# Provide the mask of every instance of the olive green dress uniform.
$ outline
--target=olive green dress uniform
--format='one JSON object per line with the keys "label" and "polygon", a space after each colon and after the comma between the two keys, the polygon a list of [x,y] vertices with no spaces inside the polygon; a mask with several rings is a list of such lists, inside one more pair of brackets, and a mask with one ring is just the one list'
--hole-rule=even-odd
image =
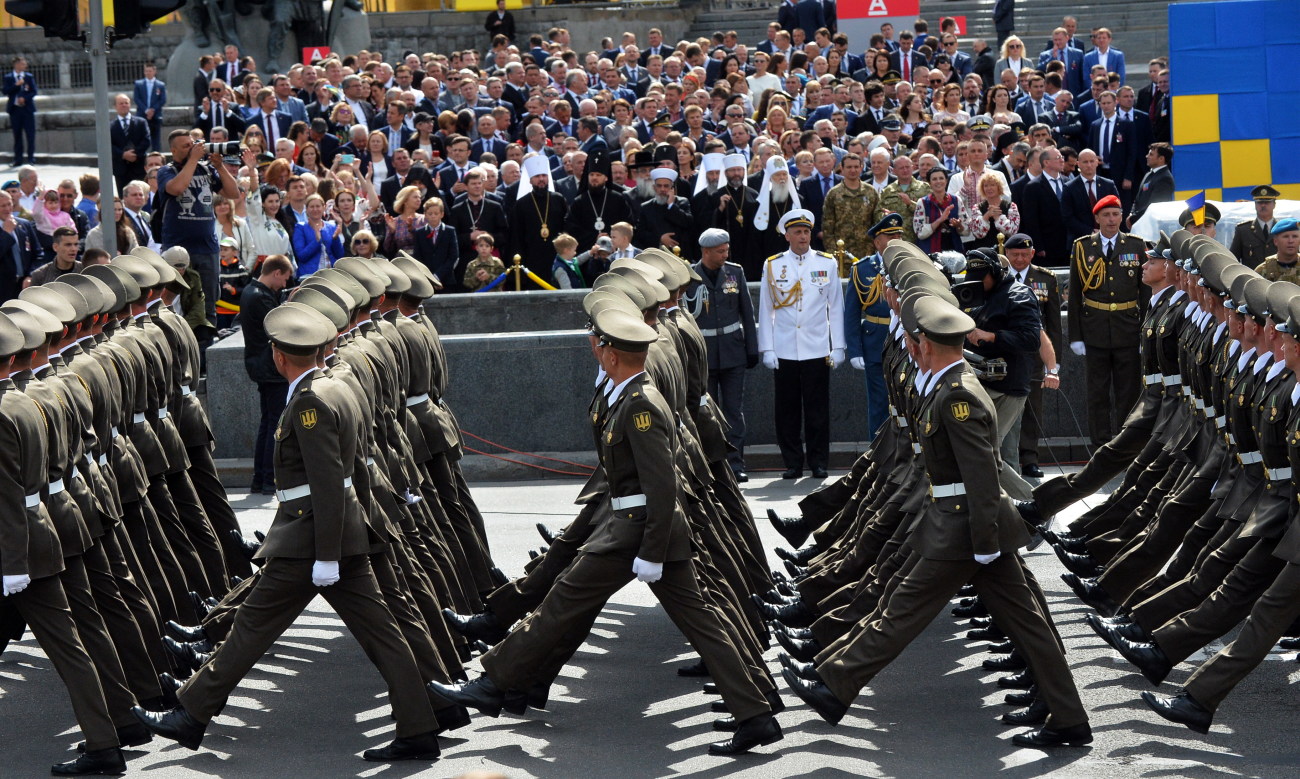
{"label": "olive green dress uniform", "polygon": [[1087,384],[1089,433],[1094,445],[1101,446],[1117,433],[1123,418],[1132,408],[1141,393],[1141,368],[1139,350],[1139,330],[1149,291],[1141,282],[1141,266],[1145,259],[1146,246],[1140,237],[1121,232],[1116,235],[1109,257],[1103,254],[1103,240],[1100,234],[1078,238],[1074,244],[1070,272],[1068,310],[1068,341],[1083,341],[1086,347],[1085,366]]}
{"label": "olive green dress uniform", "polygon": [[1270,232],[1272,224],[1262,227],[1257,219],[1252,219],[1236,224],[1230,251],[1245,266],[1258,269],[1269,257],[1276,255],[1276,248]]}
{"label": "olive green dress uniform", "polygon": [[830,189],[825,198],[820,226],[823,236],[823,244],[827,252],[835,252],[838,247],[837,241],[844,240],[844,249],[858,259],[869,255],[875,252],[872,240],[868,235],[868,230],[878,221],[875,217],[879,204],[880,195],[866,181],[860,181],[857,189],[850,188],[842,181]]}
{"label": "olive green dress uniform", "polygon": [[[879,194],[879,199],[871,224],[877,223],[889,213],[899,213],[903,218],[903,240],[913,244],[917,239],[911,223],[918,203],[924,197],[930,194],[930,188],[928,184],[914,178],[905,190],[897,181],[890,182]],[[903,199],[904,194],[910,199],[910,204]]]}
{"label": "olive green dress uniform", "polygon": [[[438,726],[410,650],[384,601],[368,559],[374,537],[363,515],[351,478],[359,460],[364,468],[364,454],[358,452],[360,412],[347,387],[313,369],[298,380],[276,431],[275,473],[282,496],[272,527],[256,557],[265,561],[256,585],[237,611],[230,633],[208,662],[177,693],[182,706],[193,718],[206,723],[216,714],[231,691],[317,594],[323,596],[342,618],[386,680],[400,739],[430,732]],[[338,561],[339,581],[320,589],[312,583],[314,561]]]}

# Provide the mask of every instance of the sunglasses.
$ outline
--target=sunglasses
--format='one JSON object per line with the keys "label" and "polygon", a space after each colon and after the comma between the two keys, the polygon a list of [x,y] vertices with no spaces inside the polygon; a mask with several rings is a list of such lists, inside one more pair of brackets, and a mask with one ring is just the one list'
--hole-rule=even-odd
{"label": "sunglasses", "polygon": [[1024,47],[1020,44],[1009,44],[1007,48],[1010,49],[1020,49]]}
{"label": "sunglasses", "polygon": [[224,93],[224,90],[219,88],[214,88],[216,89],[210,89],[209,92],[211,94],[219,94]]}

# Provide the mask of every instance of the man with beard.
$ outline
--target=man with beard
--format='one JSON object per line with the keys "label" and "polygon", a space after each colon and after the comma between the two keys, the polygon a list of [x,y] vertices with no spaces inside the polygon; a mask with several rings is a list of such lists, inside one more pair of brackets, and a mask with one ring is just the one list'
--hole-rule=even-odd
{"label": "man with beard", "polygon": [[[459,239],[461,260],[452,279],[459,279],[465,267],[477,254],[475,244],[480,234],[487,233],[504,244],[508,235],[506,214],[501,204],[484,197],[485,173],[481,168],[473,167],[463,177],[467,195],[453,206],[446,221],[455,228]],[[549,275],[552,257],[547,257],[543,268],[540,264],[530,269],[544,276]]]}
{"label": "man with beard", "polygon": [[565,231],[577,239],[579,247],[592,247],[600,235],[608,235],[611,227],[618,222],[635,222],[634,212],[630,201],[621,188],[609,182],[611,160],[608,151],[597,151],[588,157],[585,167],[585,186],[580,189],[576,198],[569,203]]}
{"label": "man with beard", "polygon": [[717,197],[723,181],[723,162],[725,155],[718,152],[711,152],[703,155],[698,173],[695,177],[690,201],[696,224],[696,232],[701,233],[712,226],[711,204]]}
{"label": "man with beard", "polygon": [[711,197],[707,210],[703,212],[697,211],[697,215],[708,220],[707,226],[724,230],[730,235],[730,255],[732,261],[745,267],[747,273],[760,267],[762,259],[772,253],[764,253],[758,242],[759,233],[754,227],[755,214],[758,208],[757,193],[746,185],[746,161],[743,155],[734,152],[723,158],[724,184]]}
{"label": "man with beard", "polygon": [[757,205],[753,222],[755,236],[753,245],[755,252],[749,256],[736,255],[746,271],[747,278],[760,278],[763,271],[763,263],[766,258],[784,252],[788,247],[788,242],[778,227],[781,218],[787,213],[801,208],[799,197],[789,173],[786,159],[773,155],[766,163],[762,185],[756,199]]}
{"label": "man with beard", "polygon": [[655,196],[642,204],[637,222],[636,243],[644,247],[663,246],[670,250],[679,247],[684,257],[692,258],[693,253],[692,247],[695,243],[694,224],[689,203],[685,198],[676,195],[675,186],[678,175],[672,168],[656,168],[649,171]]}
{"label": "man with beard", "polygon": [[548,271],[555,256],[554,239],[563,231],[568,208],[565,199],[554,191],[547,159],[540,155],[533,155],[524,160],[524,177],[519,181],[517,198],[507,204],[510,211],[508,219],[512,228],[507,243],[510,248],[508,256],[518,253],[521,257],[523,264],[544,277],[542,267]]}

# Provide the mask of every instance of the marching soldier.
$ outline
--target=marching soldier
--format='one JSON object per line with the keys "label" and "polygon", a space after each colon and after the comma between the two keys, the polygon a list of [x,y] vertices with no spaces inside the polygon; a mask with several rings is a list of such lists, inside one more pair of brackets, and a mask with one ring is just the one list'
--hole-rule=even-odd
{"label": "marching soldier", "polygon": [[728,426],[727,438],[734,450],[727,455],[738,482],[748,481],[743,454],[745,437],[744,398],[745,371],[756,366],[759,360],[755,317],[743,267],[728,260],[732,238],[721,228],[709,228],[700,236],[701,260],[692,266],[701,278],[683,299],[699,326],[708,348],[708,391],[722,409]]}
{"label": "marching soldier", "polygon": [[874,439],[887,414],[888,402],[882,365],[884,345],[891,321],[889,307],[883,294],[884,284],[882,252],[889,242],[902,236],[905,222],[901,214],[891,213],[866,230],[866,234],[873,243],[874,252],[854,263],[850,275],[850,290],[844,306],[844,330],[847,344],[846,357],[855,369],[864,371],[867,397],[868,442]]}
{"label": "marching soldier", "polygon": [[1177,220],[1180,227],[1194,235],[1206,235],[1212,238],[1217,237],[1217,224],[1221,217],[1221,213],[1215,205],[1207,202],[1199,216],[1188,208],[1183,209]]}
{"label": "marching soldier", "polygon": [[1230,250],[1242,264],[1248,267],[1256,267],[1277,251],[1270,231],[1275,226],[1274,212],[1276,201],[1281,195],[1278,190],[1268,185],[1260,185],[1251,190],[1251,196],[1255,204],[1256,218],[1236,224]]}
{"label": "marching soldier", "polygon": [[1099,232],[1075,240],[1070,268],[1068,312],[1068,333],[1071,351],[1084,358],[1087,387],[1089,432],[1094,446],[1101,446],[1113,436],[1123,418],[1134,405],[1142,388],[1139,348],[1139,328],[1149,291],[1141,282],[1140,269],[1145,258],[1146,244],[1136,236],[1121,232],[1122,206],[1117,196],[1108,196],[1098,201],[1092,210],[1099,226]]}
{"label": "marching soldier", "polygon": [[776,225],[790,246],[785,252],[768,257],[763,266],[758,324],[758,342],[764,365],[775,373],[774,413],[779,447],[786,467],[782,479],[800,478],[806,463],[815,478],[826,478],[829,458],[829,372],[845,360],[843,294],[834,257],[811,249],[814,215],[803,208],[788,211]]}
{"label": "marching soldier", "polygon": [[1300,222],[1292,218],[1286,218],[1277,221],[1270,232],[1277,251],[1267,258],[1255,268],[1256,272],[1270,281],[1286,280],[1295,283],[1300,283],[1300,228]]}

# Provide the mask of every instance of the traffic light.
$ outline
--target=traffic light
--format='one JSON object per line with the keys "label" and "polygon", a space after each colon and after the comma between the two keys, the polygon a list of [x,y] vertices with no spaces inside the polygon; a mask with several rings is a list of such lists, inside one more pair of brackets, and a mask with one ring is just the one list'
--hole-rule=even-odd
{"label": "traffic light", "polygon": [[150,24],[171,14],[185,4],[185,0],[113,0],[114,30],[114,38],[119,40],[131,38],[147,32]]}
{"label": "traffic light", "polygon": [[13,16],[43,28],[46,37],[57,37],[66,40],[80,40],[80,28],[78,18],[78,5],[76,0],[5,0],[5,11]]}

